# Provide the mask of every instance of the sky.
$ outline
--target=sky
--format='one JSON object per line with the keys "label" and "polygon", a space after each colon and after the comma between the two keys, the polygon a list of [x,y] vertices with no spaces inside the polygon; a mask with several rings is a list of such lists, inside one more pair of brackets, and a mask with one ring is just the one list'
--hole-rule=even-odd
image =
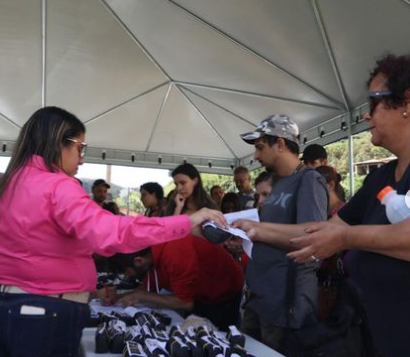
{"label": "sky", "polygon": [[[141,168],[118,166],[112,166],[111,175],[111,183],[124,187],[140,187],[143,183],[151,181],[158,182],[160,185],[165,186],[172,181],[172,180],[169,174],[169,170]],[[77,176],[75,176],[81,179],[86,178],[93,179],[97,179],[101,178],[106,179],[106,172],[107,170],[106,165],[94,164],[84,164],[80,166]],[[5,172],[10,158],[8,157],[0,157],[0,172]]]}

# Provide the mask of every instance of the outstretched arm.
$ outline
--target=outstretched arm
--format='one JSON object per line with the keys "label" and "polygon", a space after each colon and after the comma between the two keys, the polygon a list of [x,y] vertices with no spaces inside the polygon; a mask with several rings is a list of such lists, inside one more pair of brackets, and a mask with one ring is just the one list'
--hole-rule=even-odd
{"label": "outstretched arm", "polygon": [[121,297],[117,300],[117,304],[122,304],[123,306],[144,305],[154,307],[166,308],[175,310],[192,311],[193,307],[193,302],[187,302],[180,299],[174,295],[162,295],[154,293],[138,290],[134,291],[134,292]]}
{"label": "outstretched arm", "polygon": [[290,239],[298,250],[288,254],[289,257],[294,259],[298,262],[305,262],[311,260],[312,255],[323,260],[337,252],[347,249],[358,249],[381,254],[395,258],[410,261],[410,218],[399,223],[391,225],[360,225],[356,226],[340,225],[329,222],[323,222],[311,224],[303,235],[297,238]]}

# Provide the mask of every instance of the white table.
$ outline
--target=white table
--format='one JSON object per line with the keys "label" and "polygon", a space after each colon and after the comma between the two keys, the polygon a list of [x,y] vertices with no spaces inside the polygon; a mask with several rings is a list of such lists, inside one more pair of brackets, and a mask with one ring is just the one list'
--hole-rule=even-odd
{"label": "white table", "polygon": [[[95,353],[95,336],[96,328],[85,328],[83,331],[82,343],[81,343],[84,357],[119,357],[123,355],[119,354],[99,354]],[[246,340],[245,349],[256,357],[284,357],[284,356],[249,336],[245,334]],[[165,313],[172,318],[172,324],[179,324],[183,321],[182,317],[178,315],[175,311],[169,310],[161,310]]]}

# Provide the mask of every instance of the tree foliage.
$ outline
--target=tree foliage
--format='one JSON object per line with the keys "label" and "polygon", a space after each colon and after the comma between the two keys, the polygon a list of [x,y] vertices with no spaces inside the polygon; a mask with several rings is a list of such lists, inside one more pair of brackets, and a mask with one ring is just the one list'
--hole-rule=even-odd
{"label": "tree foliage", "polygon": [[[381,147],[374,146],[371,142],[371,133],[367,131],[353,136],[353,162],[355,163],[375,159],[384,159],[393,155],[387,150]],[[328,154],[329,165],[335,168],[341,175],[343,180],[342,185],[348,191],[349,185],[348,140],[343,140],[327,145],[326,150]],[[362,186],[365,176],[360,176],[354,175],[354,181],[355,193]]]}

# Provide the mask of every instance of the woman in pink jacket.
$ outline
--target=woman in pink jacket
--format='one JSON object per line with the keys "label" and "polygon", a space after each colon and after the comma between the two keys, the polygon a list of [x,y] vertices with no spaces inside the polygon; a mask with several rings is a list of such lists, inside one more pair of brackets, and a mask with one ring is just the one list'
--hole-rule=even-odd
{"label": "woman in pink jacket", "polygon": [[23,127],[18,139],[8,168],[0,183],[0,356],[75,356],[78,352],[82,331],[89,317],[88,294],[96,287],[96,273],[91,254],[111,255],[116,252],[131,253],[159,243],[182,238],[192,231],[197,234],[198,226],[205,220],[212,219],[224,226],[225,222],[221,213],[207,209],[200,210],[190,216],[184,215],[162,218],[130,217],[116,216],[98,206],[73,177],[82,163],[86,148],[84,125],[75,115],[56,107],[46,107],[35,112]]}

